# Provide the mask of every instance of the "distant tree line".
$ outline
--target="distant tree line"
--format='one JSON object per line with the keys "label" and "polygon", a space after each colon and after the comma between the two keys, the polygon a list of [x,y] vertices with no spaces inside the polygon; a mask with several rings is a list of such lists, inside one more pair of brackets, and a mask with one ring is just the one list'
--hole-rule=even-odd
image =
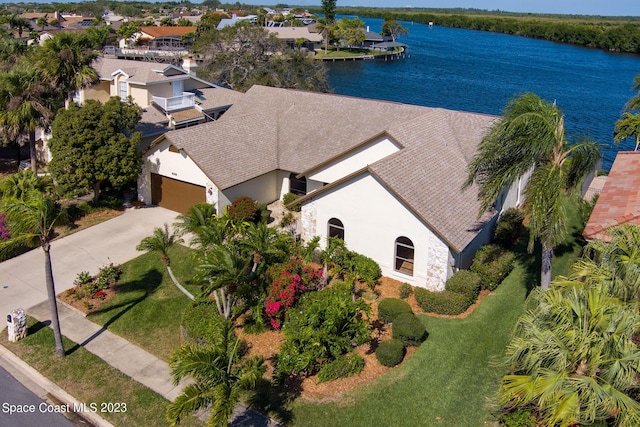
{"label": "distant tree line", "polygon": [[432,22],[439,26],[454,28],[460,28],[508,34],[547,40],[555,42],[628,53],[640,53],[640,23],[637,19],[617,17],[613,18],[567,16],[557,15],[520,15],[495,12],[464,11],[451,13],[441,12],[437,13],[368,8],[339,8],[337,13],[341,15],[356,15],[362,17],[394,19],[400,21],[409,21],[426,24]]}

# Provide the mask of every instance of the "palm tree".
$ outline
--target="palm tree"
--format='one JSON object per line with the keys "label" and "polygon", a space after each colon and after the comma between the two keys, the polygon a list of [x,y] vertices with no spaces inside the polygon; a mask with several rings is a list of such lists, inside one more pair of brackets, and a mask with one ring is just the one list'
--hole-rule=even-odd
{"label": "palm tree", "polygon": [[48,128],[53,119],[57,96],[53,88],[44,80],[41,72],[35,67],[22,65],[14,67],[10,71],[0,74],[0,130],[7,139],[15,141],[24,134],[28,135],[31,161],[31,168],[35,173],[37,170],[36,143],[35,136],[36,128]]}
{"label": "palm tree", "polygon": [[219,313],[227,319],[231,317],[237,291],[249,283],[250,274],[249,269],[250,260],[243,254],[236,242],[230,242],[224,245],[217,245],[204,249],[199,258],[196,270],[196,276],[203,285],[203,296],[207,297],[212,294],[215,300]]}
{"label": "palm tree", "polygon": [[251,275],[255,275],[260,264],[264,262],[267,264],[274,261],[283,259],[287,252],[285,237],[275,229],[267,226],[263,221],[258,223],[251,223],[245,231],[239,243],[243,248],[249,252],[253,260],[253,265],[251,271]]}
{"label": "palm tree", "polygon": [[223,224],[216,215],[216,210],[213,205],[206,203],[199,203],[191,207],[187,213],[181,214],[177,217],[177,222],[173,224],[181,236],[192,233],[193,237],[189,244],[199,247],[204,247],[214,244],[221,244],[227,239],[227,233]]}
{"label": "palm tree", "polygon": [[616,122],[614,130],[614,140],[617,144],[629,137],[635,137],[635,146],[634,151],[637,151],[640,144],[640,114],[632,114],[628,112],[624,112],[621,119]]}
{"label": "palm tree", "polygon": [[563,205],[563,193],[575,190],[581,181],[595,166],[600,156],[598,145],[586,140],[569,146],[565,137],[563,115],[557,106],[541,99],[536,94],[528,93],[511,101],[506,107],[503,118],[495,123],[481,143],[475,156],[468,167],[468,177],[463,188],[467,188],[475,182],[479,185],[479,198],[481,202],[481,214],[487,211],[503,192],[521,177],[532,174],[526,188],[524,209],[530,221],[530,233],[529,250],[533,251],[533,243],[536,238],[542,242],[542,268],[541,277],[542,287],[548,289],[551,279],[551,262],[554,248],[566,235],[566,214]]}
{"label": "palm tree", "polygon": [[20,40],[25,29],[32,30],[29,20],[20,17],[16,14],[15,14],[7,18],[7,21],[11,29],[17,29]]}
{"label": "palm tree", "polygon": [[0,181],[0,195],[4,198],[11,198],[24,199],[30,192],[35,191],[42,193],[48,194],[52,191],[53,187],[50,181],[47,181],[30,170],[21,170],[5,178]]}
{"label": "palm tree", "polygon": [[218,317],[216,332],[213,345],[205,347],[190,344],[184,345],[174,352],[169,363],[175,384],[188,376],[195,381],[183,389],[181,394],[167,407],[166,416],[168,421],[175,426],[187,415],[203,408],[211,408],[211,414],[207,425],[226,427],[241,394],[253,390],[257,382],[265,372],[263,357],[257,356],[244,360],[240,355],[241,341],[235,335],[232,322]]}
{"label": "palm tree", "polygon": [[170,259],[168,252],[173,245],[183,243],[182,238],[176,238],[175,233],[169,231],[168,226],[165,222],[164,228],[155,228],[152,236],[145,237],[136,247],[136,250],[143,251],[156,251],[160,253],[162,257],[162,261],[166,268],[172,281],[177,288],[190,299],[194,300],[193,295],[184,288],[179,282],[175,276],[170,266]]}
{"label": "palm tree", "polygon": [[37,64],[43,71],[44,75],[57,89],[63,93],[66,99],[64,104],[69,105],[73,96],[76,91],[98,82],[99,78],[97,72],[91,65],[95,59],[99,56],[99,52],[93,49],[93,43],[87,35],[82,33],[64,33],[58,33],[52,38],[47,40],[37,54]]}
{"label": "palm tree", "polygon": [[3,200],[3,208],[10,227],[12,239],[0,244],[0,251],[9,250],[15,244],[39,244],[45,255],[45,277],[54,334],[56,353],[58,357],[66,356],[62,341],[58,314],[54,281],[50,253],[50,242],[53,236],[53,227],[62,224],[67,219],[52,198],[38,191],[30,191],[21,198],[10,197]]}
{"label": "palm tree", "polygon": [[625,107],[630,110],[636,110],[640,109],[640,74],[639,74],[634,77],[633,84],[633,90],[637,91],[638,93],[632,98],[628,101]]}
{"label": "palm tree", "polygon": [[585,286],[580,282],[574,282],[573,286],[555,287],[547,291],[534,290],[531,297],[537,304],[517,321],[514,336],[507,346],[506,353],[510,374],[504,377],[498,394],[501,404],[512,409],[534,406],[542,424],[553,426],[585,425],[612,419],[617,426],[640,426],[640,402],[633,398],[639,387],[640,365],[640,352],[633,338],[640,330],[640,315],[635,307],[608,295],[602,286]]}

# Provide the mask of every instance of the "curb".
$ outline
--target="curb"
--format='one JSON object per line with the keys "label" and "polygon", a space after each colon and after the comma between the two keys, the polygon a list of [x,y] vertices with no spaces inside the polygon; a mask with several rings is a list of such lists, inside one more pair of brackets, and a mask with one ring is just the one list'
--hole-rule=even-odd
{"label": "curb", "polygon": [[[17,379],[29,389],[41,398],[49,401],[54,404],[68,404],[71,408],[75,405],[80,406],[81,402],[51,381],[21,359],[4,346],[0,344],[0,365],[6,368],[13,376],[17,373],[22,377],[26,377],[33,384],[27,384],[20,378]],[[112,424],[100,416],[96,413],[88,412],[76,413],[72,412],[71,415],[85,420],[95,427],[114,427]],[[68,414],[64,414],[69,418]]]}

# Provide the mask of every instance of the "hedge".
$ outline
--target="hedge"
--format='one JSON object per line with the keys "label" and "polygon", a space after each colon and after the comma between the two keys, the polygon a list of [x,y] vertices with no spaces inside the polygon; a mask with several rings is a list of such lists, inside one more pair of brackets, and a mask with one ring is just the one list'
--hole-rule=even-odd
{"label": "hedge", "polygon": [[418,346],[425,341],[428,335],[425,327],[421,321],[412,313],[404,313],[397,316],[393,322],[392,327],[392,338],[400,340],[407,346]]}
{"label": "hedge", "polygon": [[469,307],[468,298],[464,295],[446,290],[441,292],[433,292],[423,288],[415,288],[414,295],[416,300],[422,309],[426,312],[431,312],[439,314],[456,315],[464,312]]}
{"label": "hedge", "polygon": [[403,360],[406,350],[403,342],[397,339],[392,339],[390,340],[384,341],[379,344],[375,352],[377,360],[383,365],[388,367],[392,367],[398,364]]}
{"label": "hedge", "polygon": [[514,266],[515,256],[512,252],[497,245],[493,244],[481,247],[476,254],[472,263],[471,270],[479,275],[481,279],[483,289],[494,290],[506,277],[510,273]]}
{"label": "hedge", "polygon": [[354,354],[342,356],[331,362],[322,366],[318,373],[318,383],[324,382],[347,377],[358,374],[363,370],[365,363],[364,359],[360,355]]}
{"label": "hedge", "polygon": [[477,273],[466,270],[459,270],[450,278],[449,278],[445,284],[445,289],[448,291],[458,293],[464,295],[467,299],[467,306],[473,304],[476,300],[481,288],[481,278]]}
{"label": "hedge", "polygon": [[412,310],[409,304],[406,302],[396,298],[385,298],[381,300],[378,306],[378,316],[379,320],[385,323],[392,323],[397,316],[404,313],[412,313]]}

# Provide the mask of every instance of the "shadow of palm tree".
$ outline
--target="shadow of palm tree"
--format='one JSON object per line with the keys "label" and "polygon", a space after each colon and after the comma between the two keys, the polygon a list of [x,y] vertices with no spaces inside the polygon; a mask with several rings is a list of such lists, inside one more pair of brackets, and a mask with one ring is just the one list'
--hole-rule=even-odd
{"label": "shadow of palm tree", "polygon": [[[113,313],[113,316],[109,318],[103,325],[101,329],[89,337],[84,342],[75,345],[66,352],[67,355],[71,354],[80,347],[85,346],[105,331],[115,322],[134,307],[151,295],[156,292],[162,281],[163,276],[161,272],[155,268],[146,272],[143,277],[139,279],[121,283],[118,286],[118,295],[125,295],[125,300],[102,308],[91,313],[91,316],[98,316],[105,313]],[[142,291],[141,295],[130,299],[126,298],[126,293],[138,293]]]}

